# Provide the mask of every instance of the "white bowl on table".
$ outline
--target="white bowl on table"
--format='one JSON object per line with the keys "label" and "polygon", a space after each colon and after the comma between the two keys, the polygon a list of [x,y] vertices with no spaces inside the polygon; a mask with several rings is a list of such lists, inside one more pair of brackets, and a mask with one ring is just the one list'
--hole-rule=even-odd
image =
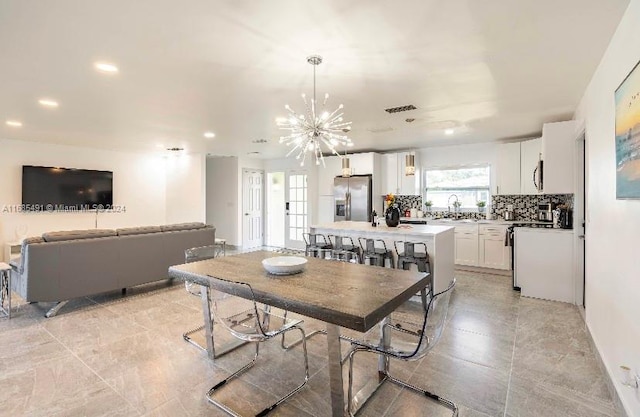
{"label": "white bowl on table", "polygon": [[289,275],[299,273],[305,270],[307,262],[306,258],[294,256],[276,256],[278,257],[273,257],[262,260],[262,264],[265,270],[270,273],[276,275]]}

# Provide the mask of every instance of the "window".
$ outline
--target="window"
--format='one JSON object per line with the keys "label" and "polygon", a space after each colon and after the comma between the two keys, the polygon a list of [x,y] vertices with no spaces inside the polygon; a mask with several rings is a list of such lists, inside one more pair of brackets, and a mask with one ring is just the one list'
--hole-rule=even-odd
{"label": "window", "polygon": [[426,188],[425,201],[431,200],[434,208],[442,209],[452,205],[455,199],[452,194],[456,195],[461,204],[461,209],[471,209],[477,207],[476,203],[479,201],[489,202],[490,196],[490,165],[480,165],[482,166],[464,167],[457,167],[434,169],[428,169],[424,172]]}

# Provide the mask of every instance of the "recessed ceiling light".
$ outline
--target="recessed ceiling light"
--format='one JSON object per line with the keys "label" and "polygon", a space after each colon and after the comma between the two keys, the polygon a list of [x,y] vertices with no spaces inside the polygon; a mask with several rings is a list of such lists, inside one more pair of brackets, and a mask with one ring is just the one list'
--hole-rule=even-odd
{"label": "recessed ceiling light", "polygon": [[215,133],[208,131],[204,133],[204,137],[210,139],[215,137]]}
{"label": "recessed ceiling light", "polygon": [[51,108],[57,108],[59,105],[60,104],[56,101],[51,99],[41,99],[37,101],[43,106]]}
{"label": "recessed ceiling light", "polygon": [[117,66],[113,64],[105,62],[98,62],[94,64],[96,69],[101,72],[113,74],[113,73],[117,73],[119,70]]}
{"label": "recessed ceiling light", "polygon": [[444,133],[447,135],[452,135],[454,133],[454,129],[445,129]]}
{"label": "recessed ceiling light", "polygon": [[6,123],[6,125],[13,127],[22,127],[22,123],[20,121],[12,120],[7,120]]}

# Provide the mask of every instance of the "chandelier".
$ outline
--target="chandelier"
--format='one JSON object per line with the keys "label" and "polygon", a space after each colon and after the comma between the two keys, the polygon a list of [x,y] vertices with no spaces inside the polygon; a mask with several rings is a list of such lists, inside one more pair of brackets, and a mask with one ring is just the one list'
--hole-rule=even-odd
{"label": "chandelier", "polygon": [[326,111],[325,108],[329,95],[326,93],[320,110],[316,98],[316,66],[322,63],[322,57],[318,55],[312,55],[307,58],[307,62],[313,66],[313,99],[309,101],[303,92],[302,97],[305,107],[304,115],[297,113],[287,104],[285,108],[290,116],[276,119],[280,129],[289,131],[290,135],[280,137],[279,142],[294,147],[287,153],[287,157],[296,152],[296,159],[302,159],[299,165],[303,167],[308,153],[314,153],[316,165],[325,165],[322,145],[326,146],[329,152],[343,158],[336,150],[337,146],[353,147],[353,142],[344,133],[350,131],[352,123],[343,121],[343,107],[342,103],[332,112]]}

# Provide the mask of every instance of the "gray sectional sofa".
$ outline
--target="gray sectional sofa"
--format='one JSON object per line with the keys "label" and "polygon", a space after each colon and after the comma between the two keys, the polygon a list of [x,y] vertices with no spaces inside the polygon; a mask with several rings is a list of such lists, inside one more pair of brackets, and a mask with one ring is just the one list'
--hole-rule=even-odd
{"label": "gray sectional sofa", "polygon": [[28,238],[23,241],[21,257],[12,261],[11,281],[13,290],[28,302],[58,302],[56,306],[47,312],[47,317],[54,315],[70,299],[112,291],[169,278],[167,274],[169,266],[184,263],[184,251],[189,248],[215,244],[215,228],[201,223],[184,223],[170,225],[120,229],[96,229],[45,233],[40,237]]}

